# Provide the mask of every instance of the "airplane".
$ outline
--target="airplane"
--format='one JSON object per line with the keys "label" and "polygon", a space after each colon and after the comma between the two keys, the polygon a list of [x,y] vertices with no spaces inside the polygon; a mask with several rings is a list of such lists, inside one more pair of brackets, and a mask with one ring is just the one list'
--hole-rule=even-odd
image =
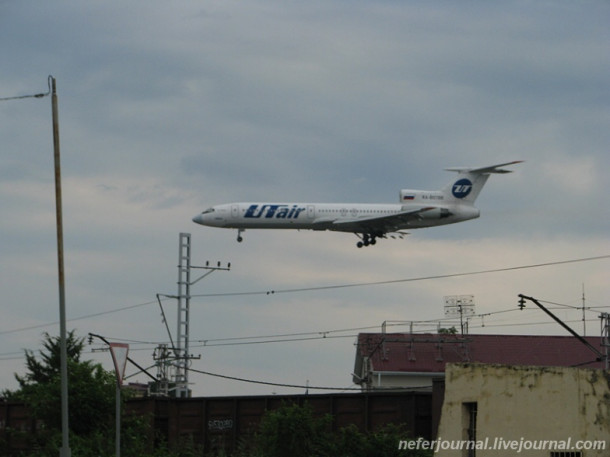
{"label": "airplane", "polygon": [[248,229],[306,229],[324,231],[352,232],[360,239],[357,243],[358,248],[375,244],[379,238],[402,238],[409,233],[403,230],[431,227],[456,223],[478,218],[481,211],[473,205],[484,185],[491,174],[501,174],[513,172],[500,167],[517,164],[524,161],[513,161],[506,163],[479,168],[458,167],[445,169],[459,174],[439,191],[433,191],[402,189],[399,193],[399,204],[338,203],[288,203],[266,202],[246,202],[223,204],[212,207],[195,216],[192,221],[205,226],[238,229],[237,242],[243,242],[242,233]]}

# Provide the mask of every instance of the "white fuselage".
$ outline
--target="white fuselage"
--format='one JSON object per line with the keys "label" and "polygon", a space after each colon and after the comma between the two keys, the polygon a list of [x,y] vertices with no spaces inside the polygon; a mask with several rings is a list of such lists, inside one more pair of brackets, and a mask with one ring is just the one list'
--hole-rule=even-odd
{"label": "white fuselage", "polygon": [[192,221],[207,226],[238,229],[237,241],[242,241],[241,232],[248,229],[302,229],[338,231],[355,233],[360,239],[356,246],[361,247],[375,244],[378,238],[385,238],[393,233],[404,234],[401,230],[423,228],[451,224],[478,218],[481,212],[473,205],[490,174],[503,174],[511,172],[500,167],[520,163],[520,160],[501,164],[477,168],[460,167],[446,169],[459,174],[441,189],[436,191],[400,189],[398,204],[332,203],[288,203],[254,202],[221,204],[210,208],[194,217]]}
{"label": "white fuselage", "polygon": [[[303,229],[344,231],[353,232],[350,228],[344,227],[339,223],[343,221],[356,221],[395,215],[411,208],[421,208],[423,204],[380,204],[328,203],[281,203],[244,202],[240,203],[224,204],[212,207],[193,218],[194,222],[207,226],[240,229]],[[416,219],[407,222],[398,229],[414,229],[454,223],[479,217],[479,210],[473,206],[456,204],[435,205],[425,204],[429,209]]]}

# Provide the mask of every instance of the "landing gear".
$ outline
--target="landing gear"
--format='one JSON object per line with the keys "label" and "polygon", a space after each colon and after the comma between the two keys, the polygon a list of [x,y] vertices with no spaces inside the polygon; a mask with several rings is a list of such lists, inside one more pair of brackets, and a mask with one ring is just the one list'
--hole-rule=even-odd
{"label": "landing gear", "polygon": [[357,243],[357,247],[360,248],[365,247],[363,246],[375,245],[377,241],[376,239],[376,235],[370,234],[357,234],[361,239],[362,240]]}
{"label": "landing gear", "polygon": [[243,240],[243,237],[240,235],[246,230],[242,229],[238,229],[237,240],[240,244]]}
{"label": "landing gear", "polygon": [[406,232],[400,232],[402,231],[394,232],[384,232],[379,231],[372,233],[360,233],[354,232],[356,236],[361,240],[357,242],[357,247],[360,248],[371,245],[375,245],[378,238],[389,239],[389,238],[396,239],[404,239],[404,237],[410,233]]}

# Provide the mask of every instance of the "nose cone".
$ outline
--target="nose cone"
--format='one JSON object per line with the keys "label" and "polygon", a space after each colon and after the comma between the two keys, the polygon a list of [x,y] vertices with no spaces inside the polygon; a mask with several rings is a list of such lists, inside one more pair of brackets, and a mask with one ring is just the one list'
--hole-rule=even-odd
{"label": "nose cone", "polygon": [[206,226],[217,227],[224,227],[226,222],[225,220],[226,210],[222,205],[217,206],[209,208],[201,213],[193,217],[193,222]]}

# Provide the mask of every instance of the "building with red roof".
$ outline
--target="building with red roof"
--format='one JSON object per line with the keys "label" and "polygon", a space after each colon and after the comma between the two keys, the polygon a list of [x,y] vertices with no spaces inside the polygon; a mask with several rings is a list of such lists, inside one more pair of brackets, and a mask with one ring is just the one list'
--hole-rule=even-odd
{"label": "building with red roof", "polygon": [[[415,390],[430,390],[434,378],[444,378],[446,363],[475,363],[526,366],[549,366],[594,368],[603,369],[605,362],[592,350],[573,336],[509,335],[414,333],[360,333],[358,338],[353,378],[354,383],[361,385],[363,390],[402,388],[411,388]],[[602,347],[602,337],[583,337],[593,347],[603,354],[608,348]]]}

